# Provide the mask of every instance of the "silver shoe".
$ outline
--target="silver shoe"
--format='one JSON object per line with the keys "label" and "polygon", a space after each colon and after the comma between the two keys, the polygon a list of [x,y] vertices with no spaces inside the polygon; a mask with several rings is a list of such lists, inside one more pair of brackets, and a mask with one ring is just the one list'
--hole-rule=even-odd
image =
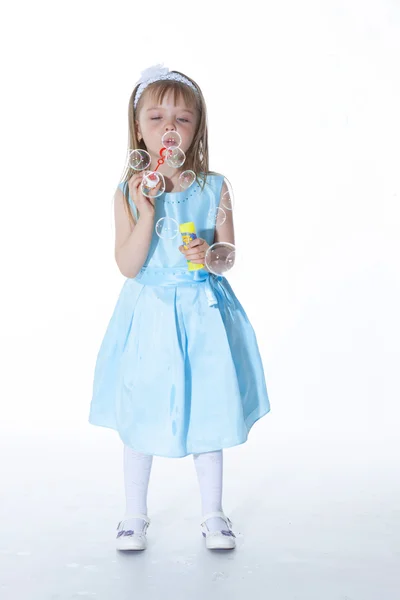
{"label": "silver shoe", "polygon": [[[151,521],[145,514],[137,514],[125,517],[119,522],[117,527],[116,548],[118,550],[122,550],[137,551],[146,549],[147,543],[146,533]],[[124,526],[125,522],[130,519],[141,519],[145,522],[142,530],[137,533],[131,529],[125,529]]]}
{"label": "silver shoe", "polygon": [[[229,518],[222,512],[213,512],[203,516],[201,520],[202,534],[205,539],[206,549],[234,549],[236,546],[235,535],[231,528],[232,524]],[[206,523],[207,520],[214,517],[221,517],[227,525],[226,529],[212,532],[208,530]]]}

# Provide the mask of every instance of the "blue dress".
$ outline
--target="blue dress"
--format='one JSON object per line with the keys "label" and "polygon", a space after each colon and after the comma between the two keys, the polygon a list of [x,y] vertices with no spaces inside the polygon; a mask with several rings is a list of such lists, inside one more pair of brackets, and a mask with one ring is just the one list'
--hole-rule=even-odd
{"label": "blue dress", "polygon": [[[124,443],[138,452],[167,457],[182,457],[191,454],[213,451],[245,443],[252,425],[270,410],[262,362],[253,328],[226,278],[211,274],[206,270],[188,271],[186,257],[177,249],[182,243],[180,232],[174,239],[161,238],[154,230],[148,255],[142,269],[135,278],[127,278],[123,285],[98,353],[95,369],[89,423],[115,429]],[[161,217],[172,217],[178,224],[190,221],[195,223],[197,235],[212,245],[214,237],[214,221],[210,220],[210,213],[218,208],[224,175],[209,174],[203,192],[197,181],[187,190],[162,194],[155,201],[155,225]],[[129,201],[136,219],[136,209],[129,196]],[[119,186],[122,191],[126,183],[122,182]]]}

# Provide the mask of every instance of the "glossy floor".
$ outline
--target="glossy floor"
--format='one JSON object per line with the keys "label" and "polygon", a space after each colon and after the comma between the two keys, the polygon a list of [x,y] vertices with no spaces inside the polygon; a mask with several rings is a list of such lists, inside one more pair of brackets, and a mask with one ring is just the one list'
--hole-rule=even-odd
{"label": "glossy floor", "polygon": [[352,438],[330,439],[316,433],[272,433],[266,420],[249,443],[224,452],[224,509],[232,520],[237,537],[237,550],[217,553],[205,550],[199,526],[200,501],[192,458],[176,459],[154,458],[149,493],[149,515],[152,520],[148,533],[148,549],[142,553],[120,553],[115,550],[116,525],[123,513],[122,445],[114,432],[88,426],[81,430],[60,432],[53,430],[39,434],[1,432],[0,567],[0,597],[4,600],[62,600],[87,597],[101,600],[143,598],[147,600],[212,598],[293,600],[393,600],[398,599],[400,546],[399,480],[397,475],[395,439]]}

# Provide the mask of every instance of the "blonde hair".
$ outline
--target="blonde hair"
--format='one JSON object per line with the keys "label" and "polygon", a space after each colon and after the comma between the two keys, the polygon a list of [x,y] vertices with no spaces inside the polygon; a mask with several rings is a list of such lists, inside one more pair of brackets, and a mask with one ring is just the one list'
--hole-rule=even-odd
{"label": "blonde hair", "polygon": [[[173,90],[175,105],[179,96],[183,99],[186,106],[195,108],[198,113],[198,120],[196,130],[190,147],[187,151],[184,166],[184,170],[193,170],[196,175],[196,180],[203,190],[209,174],[214,174],[209,168],[207,113],[205,101],[201,90],[195,81],[178,71],[172,71],[187,78],[197,88],[197,93],[189,86],[181,82],[173,80],[161,80],[151,83],[144,91],[139,100],[135,111],[134,101],[137,90],[140,84],[136,85],[130,97],[128,109],[128,150],[139,149],[147,150],[143,139],[139,142],[136,135],[135,122],[143,104],[143,99],[147,94],[151,93],[157,103],[161,104],[168,90]],[[128,198],[129,190],[127,182],[136,171],[127,162],[120,183],[124,183],[123,190],[126,208],[132,223],[133,217]]]}

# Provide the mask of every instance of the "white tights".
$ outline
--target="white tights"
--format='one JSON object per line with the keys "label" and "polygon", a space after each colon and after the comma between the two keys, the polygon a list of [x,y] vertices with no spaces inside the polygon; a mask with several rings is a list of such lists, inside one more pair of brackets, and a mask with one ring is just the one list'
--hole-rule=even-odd
{"label": "white tights", "polygon": [[[149,482],[153,460],[153,456],[140,453],[125,445],[123,450],[124,478],[126,501],[126,511],[125,518],[138,513],[147,515],[147,497]],[[218,511],[222,511],[223,454],[221,449],[217,451],[193,455],[200,490],[202,506],[202,514]],[[207,527],[212,531],[224,529],[225,523],[222,518],[207,519]],[[136,519],[130,519],[129,527],[137,531],[141,530],[144,521]]]}

